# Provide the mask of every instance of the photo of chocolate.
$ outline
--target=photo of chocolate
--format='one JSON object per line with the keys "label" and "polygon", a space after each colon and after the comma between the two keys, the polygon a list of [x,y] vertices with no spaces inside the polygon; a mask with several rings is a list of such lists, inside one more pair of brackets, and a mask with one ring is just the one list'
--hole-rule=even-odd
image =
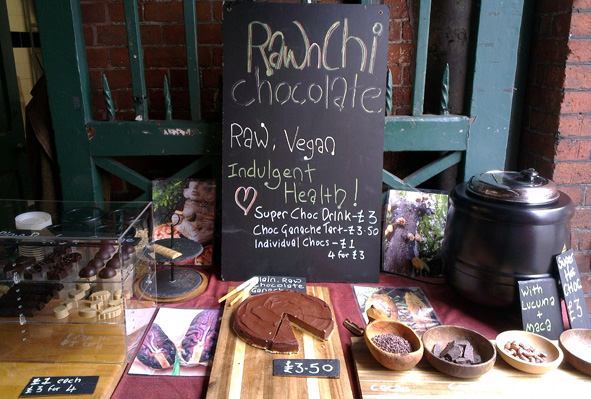
{"label": "photo of chocolate", "polygon": [[[151,328],[129,370],[129,374],[153,375],[204,376],[209,375],[211,367],[219,329],[220,313],[218,309],[202,309],[168,308],[161,307],[158,311]],[[168,363],[171,367],[158,367]],[[174,350],[176,354],[170,355]],[[161,352],[156,352],[157,348]]]}

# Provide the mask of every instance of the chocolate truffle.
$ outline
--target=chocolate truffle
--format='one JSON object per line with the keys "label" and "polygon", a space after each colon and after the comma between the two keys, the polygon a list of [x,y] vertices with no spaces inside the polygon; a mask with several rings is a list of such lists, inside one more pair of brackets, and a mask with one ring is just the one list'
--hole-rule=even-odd
{"label": "chocolate truffle", "polygon": [[132,255],[135,251],[135,247],[132,245],[128,243],[126,243],[122,245],[122,252],[125,253]]}
{"label": "chocolate truffle", "polygon": [[106,251],[111,254],[115,252],[116,250],[116,249],[113,244],[107,243],[101,244],[100,251]]}
{"label": "chocolate truffle", "polygon": [[97,269],[91,266],[87,266],[83,268],[82,268],[79,273],[79,277],[84,278],[89,278],[95,276],[97,273]]}
{"label": "chocolate truffle", "polygon": [[110,267],[114,269],[120,269],[121,267],[121,262],[118,256],[116,254],[115,256],[107,262],[106,267]]}
{"label": "chocolate truffle", "polygon": [[109,279],[115,277],[117,273],[116,270],[111,267],[104,267],[99,273],[99,278],[104,279]]}
{"label": "chocolate truffle", "polygon": [[105,250],[100,250],[100,251],[96,253],[94,257],[95,259],[99,259],[104,261],[108,260],[111,256],[111,254],[109,251]]}
{"label": "chocolate truffle", "polygon": [[88,262],[87,266],[94,267],[92,268],[98,269],[102,268],[104,266],[104,262],[103,260],[95,258]]}

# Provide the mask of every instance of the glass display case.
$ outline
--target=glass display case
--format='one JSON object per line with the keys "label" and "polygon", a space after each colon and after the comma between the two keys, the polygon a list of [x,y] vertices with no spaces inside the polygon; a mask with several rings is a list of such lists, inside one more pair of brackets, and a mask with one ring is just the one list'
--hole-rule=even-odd
{"label": "glass display case", "polygon": [[113,363],[129,362],[156,310],[155,254],[152,243],[152,202],[77,202],[0,200],[0,361],[82,362]]}

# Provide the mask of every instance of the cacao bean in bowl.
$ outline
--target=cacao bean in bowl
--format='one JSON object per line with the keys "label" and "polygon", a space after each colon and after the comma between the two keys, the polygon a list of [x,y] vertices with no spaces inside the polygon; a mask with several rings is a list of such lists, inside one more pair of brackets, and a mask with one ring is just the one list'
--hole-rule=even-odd
{"label": "cacao bean in bowl", "polygon": [[421,339],[414,330],[402,322],[386,319],[377,319],[368,324],[364,331],[364,335],[365,341],[371,353],[376,360],[386,368],[397,371],[402,371],[411,369],[419,363],[423,356],[423,345]]}
{"label": "cacao bean in bowl", "polygon": [[426,359],[434,368],[443,373],[458,378],[476,378],[486,373],[492,369],[496,360],[496,350],[491,341],[479,333],[464,327],[449,325],[442,325],[428,329],[422,337]]}
{"label": "cacao bean in bowl", "polygon": [[564,356],[562,350],[553,342],[547,338],[535,333],[518,330],[511,330],[500,333],[496,338],[496,347],[503,360],[516,369],[529,373],[536,374],[544,374],[556,368],[562,363]]}

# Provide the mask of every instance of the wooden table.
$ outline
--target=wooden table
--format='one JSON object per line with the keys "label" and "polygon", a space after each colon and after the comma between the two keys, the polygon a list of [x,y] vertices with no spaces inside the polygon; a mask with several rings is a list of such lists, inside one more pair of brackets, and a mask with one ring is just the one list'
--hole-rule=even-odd
{"label": "wooden table", "polygon": [[507,363],[498,354],[494,367],[487,373],[477,378],[469,379],[455,378],[442,373],[432,367],[424,357],[414,369],[402,372],[397,372],[386,369],[374,359],[362,338],[352,338],[352,349],[356,372],[362,399],[385,398],[394,396],[423,397],[429,396],[462,398],[473,397],[483,398],[494,397],[523,398],[545,398],[551,395],[574,398],[579,396],[591,389],[591,378],[579,372],[565,362],[558,368],[543,375],[528,374],[514,368]]}

